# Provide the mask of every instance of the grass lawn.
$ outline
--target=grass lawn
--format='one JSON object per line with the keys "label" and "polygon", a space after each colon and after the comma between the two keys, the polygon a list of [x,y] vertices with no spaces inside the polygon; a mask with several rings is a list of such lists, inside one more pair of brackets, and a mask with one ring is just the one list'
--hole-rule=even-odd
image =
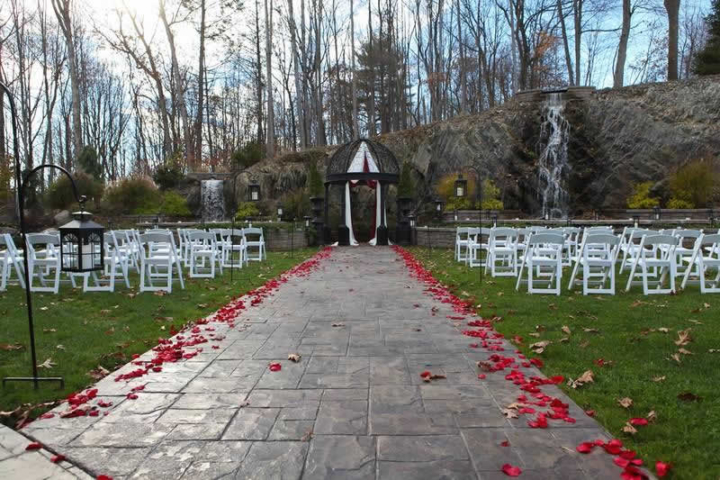
{"label": "grass lawn", "polygon": [[[251,262],[249,267],[234,270],[234,281],[230,284],[230,273],[226,268],[224,276],[211,279],[185,279],[186,289],[181,291],[178,283],[174,283],[172,294],[159,295],[152,292],[137,294],[138,276],[130,279],[134,288],[129,290],[122,286],[113,293],[105,292],[82,293],[81,289],[73,290],[69,284],[63,284],[59,295],[40,293],[33,293],[34,316],[38,365],[49,359],[54,363],[51,369],[40,368],[40,374],[47,376],[64,376],[65,388],[59,391],[58,384],[42,384],[36,392],[31,383],[10,383],[0,390],[0,411],[9,411],[24,403],[36,404],[56,400],[96,382],[87,373],[101,366],[111,371],[129,361],[133,353],[141,354],[156,345],[158,337],[169,337],[171,325],[178,329],[186,323],[206,316],[229,302],[232,298],[257,287],[312,255],[316,249],[295,250],[294,254],[269,252],[267,262]],[[0,376],[31,376],[31,367],[28,326],[24,291],[16,286],[10,286],[7,292],[0,293]],[[17,415],[0,417],[1,422],[12,425]],[[8,345],[21,344],[21,349],[8,351]],[[33,414],[42,412],[38,408]]]}
{"label": "grass lawn", "polygon": [[[527,345],[544,340],[553,341],[540,356],[545,363],[543,370],[547,376],[560,375],[575,379],[588,370],[593,370],[595,381],[575,390],[567,386],[561,386],[583,409],[596,411],[595,418],[615,436],[640,455],[649,466],[660,460],[674,464],[670,477],[680,479],[716,479],[720,477],[720,458],[716,452],[720,442],[720,295],[700,295],[698,286],[689,286],[688,290],[677,295],[643,296],[641,286],[624,293],[626,275],[619,277],[617,296],[583,296],[577,288],[572,292],[566,290],[570,271],[565,272],[562,296],[528,295],[526,286],[516,293],[514,278],[485,278],[480,285],[478,268],[472,269],[453,261],[453,251],[434,249],[431,256],[427,248],[415,247],[409,249],[438,280],[451,287],[456,295],[480,304],[479,313],[484,317],[501,316],[502,320],[495,323],[495,328],[509,339],[519,336],[523,338],[520,348],[530,357],[535,356]],[[651,411],[656,411],[657,419],[633,435],[621,432],[629,418],[644,417]],[[690,328],[691,341],[684,345],[675,345],[679,332]],[[633,405],[627,410],[618,404],[618,398],[632,398]],[[677,353],[682,348],[691,353]],[[671,357],[676,353],[680,363]],[[569,335],[562,327],[569,327]]]}

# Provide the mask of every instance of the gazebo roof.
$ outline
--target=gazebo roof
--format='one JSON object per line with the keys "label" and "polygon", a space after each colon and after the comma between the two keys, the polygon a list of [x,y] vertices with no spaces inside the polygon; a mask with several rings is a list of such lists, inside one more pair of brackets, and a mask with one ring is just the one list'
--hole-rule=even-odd
{"label": "gazebo roof", "polygon": [[343,183],[350,180],[378,180],[385,183],[397,183],[399,179],[400,168],[395,155],[386,147],[380,143],[369,139],[360,139],[348,143],[338,148],[332,156],[328,164],[326,174],[326,183]]}

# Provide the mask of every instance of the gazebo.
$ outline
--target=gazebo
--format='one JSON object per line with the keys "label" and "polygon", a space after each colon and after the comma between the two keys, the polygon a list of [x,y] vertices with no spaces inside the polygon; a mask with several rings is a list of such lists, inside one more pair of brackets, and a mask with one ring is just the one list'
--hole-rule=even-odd
{"label": "gazebo", "polygon": [[386,200],[389,184],[398,184],[400,171],[398,162],[394,154],[386,147],[380,143],[367,139],[359,139],[346,144],[338,148],[329,161],[326,172],[325,187],[325,225],[329,227],[329,208],[330,188],[334,185],[343,187],[341,218],[338,234],[338,245],[358,245],[353,232],[351,210],[351,198],[350,191],[352,186],[362,183],[375,190],[375,198],[374,237],[368,242],[372,245],[388,245],[388,236],[386,212]]}

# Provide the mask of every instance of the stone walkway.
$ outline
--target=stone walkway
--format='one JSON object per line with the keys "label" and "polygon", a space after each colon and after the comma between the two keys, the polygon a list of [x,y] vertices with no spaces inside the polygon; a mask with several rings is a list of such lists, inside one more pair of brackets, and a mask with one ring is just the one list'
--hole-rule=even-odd
{"label": "stone walkway", "polygon": [[[129,382],[114,382],[115,376],[138,368],[129,364],[98,383],[98,399],[114,402],[108,415],[63,419],[57,417],[32,423],[22,432],[68,458],[76,468],[71,473],[105,474],[114,478],[183,479],[227,478],[248,479],[487,479],[506,478],[500,468],[507,463],[523,468],[522,478],[548,479],[619,478],[621,471],[604,452],[581,456],[574,449],[581,442],[609,436],[554,386],[543,386],[543,391],[568,403],[576,424],[552,421],[549,429],[530,429],[527,416],[507,420],[500,411],[522,392],[499,372],[479,381],[476,361],[487,359],[491,353],[467,346],[473,341],[459,332],[465,326],[446,317],[454,315],[451,307],[423,293],[425,286],[411,277],[401,258],[391,248],[338,248],[311,276],[292,278],[262,304],[245,311],[233,330],[225,324],[212,324],[217,335],[226,335],[215,350],[207,347],[196,357],[163,366],[163,370]],[[36,474],[26,458],[27,469],[19,473],[0,464],[0,478],[55,478],[45,474]],[[448,377],[425,384],[419,375],[425,369]],[[125,398],[132,388],[145,385],[135,401]],[[298,364],[286,360],[292,352],[303,356]],[[535,368],[522,368],[526,376],[541,375]],[[271,372],[269,362],[280,362],[283,369]],[[139,359],[150,360],[151,351]]]}

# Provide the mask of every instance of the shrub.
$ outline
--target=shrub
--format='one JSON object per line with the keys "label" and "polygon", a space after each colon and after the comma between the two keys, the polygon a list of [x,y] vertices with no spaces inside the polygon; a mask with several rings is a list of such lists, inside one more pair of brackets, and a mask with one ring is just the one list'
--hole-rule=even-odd
{"label": "shrub", "polygon": [[283,209],[283,218],[291,218],[300,219],[309,213],[311,208],[310,205],[309,197],[303,189],[299,189],[287,193],[281,197],[279,204]]}
{"label": "shrub", "polygon": [[633,186],[633,194],[628,198],[627,203],[629,209],[648,209],[659,205],[660,201],[658,198],[650,197],[650,191],[653,185],[653,182],[642,182]]}
{"label": "shrub", "polygon": [[700,160],[695,160],[681,167],[670,177],[669,184],[671,194],[671,198],[683,201],[691,206],[686,208],[702,208],[707,206],[713,200],[715,187],[720,181],[710,161]]}
{"label": "shrub", "polygon": [[189,208],[185,197],[175,192],[169,191],[164,194],[160,210],[161,214],[171,217],[188,217],[193,215]]}
{"label": "shrub", "polygon": [[246,168],[248,168],[257,163],[262,159],[263,152],[262,151],[262,146],[257,141],[253,141],[247,143],[242,147],[234,152],[232,156],[232,161],[235,166],[240,166]]}
{"label": "shrub", "polygon": [[414,182],[412,178],[412,165],[408,162],[403,162],[402,168],[400,177],[397,189],[397,194],[399,198],[403,197],[408,198],[414,198],[415,194],[415,187]]}
{"label": "shrub", "polygon": [[80,169],[84,172],[97,180],[102,180],[103,176],[102,164],[98,160],[97,154],[94,148],[90,146],[84,146],[78,157],[77,162]]}
{"label": "shrub", "polygon": [[673,198],[672,198],[668,201],[667,208],[672,209],[689,209],[693,208],[693,205],[689,202],[685,200]]}
{"label": "shrub", "polygon": [[161,190],[168,190],[179,185],[184,178],[184,175],[177,155],[175,155],[169,159],[161,166],[157,168],[153,176],[153,180]]}
{"label": "shrub", "polygon": [[457,174],[448,174],[441,178],[436,187],[437,194],[442,198],[445,203],[445,208],[447,211],[458,210],[471,209],[475,193],[476,184],[473,177],[467,178],[467,191],[465,197],[461,198],[457,198],[455,195],[455,182],[457,178]]}
{"label": "shrub", "polygon": [[254,202],[240,202],[235,216],[236,220],[244,220],[250,217],[256,217],[260,215],[260,212]]}
{"label": "shrub", "polygon": [[308,192],[311,197],[320,197],[324,196],[324,187],[322,178],[315,161],[309,161],[308,164],[308,177],[307,175]]}
{"label": "shrub", "polygon": [[489,179],[485,179],[483,182],[483,186],[481,194],[481,202],[483,210],[502,210],[504,207],[503,203],[500,199],[501,192],[499,188],[495,185],[493,181]]}
{"label": "shrub", "polygon": [[[45,201],[50,208],[61,210],[74,208],[78,205],[73,191],[71,182],[66,175],[61,174],[56,181],[51,184],[45,195]],[[104,187],[102,183],[88,174],[78,170],[73,176],[79,195],[85,195],[89,201],[95,200],[97,202],[103,195]]]}
{"label": "shrub", "polygon": [[113,186],[108,188],[103,199],[104,208],[107,212],[115,214],[154,214],[158,213],[162,203],[162,196],[160,192],[150,179],[146,177],[131,177],[122,180]]}

